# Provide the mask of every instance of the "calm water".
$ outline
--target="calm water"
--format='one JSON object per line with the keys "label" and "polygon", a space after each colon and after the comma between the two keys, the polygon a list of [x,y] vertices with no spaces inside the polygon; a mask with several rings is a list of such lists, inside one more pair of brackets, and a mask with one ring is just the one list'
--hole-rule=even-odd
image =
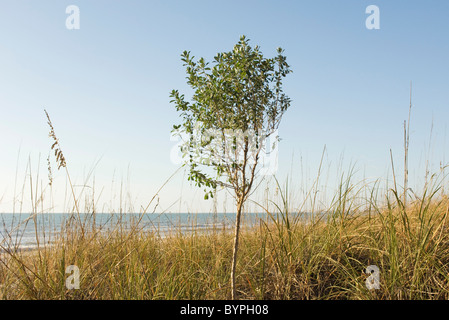
{"label": "calm water", "polygon": [[[70,220],[71,214],[51,213],[47,213],[34,215],[28,214],[10,214],[0,214],[0,249],[14,247],[24,249],[36,247],[38,239],[40,244],[50,244],[54,239],[56,234],[60,233],[64,227]],[[143,216],[139,226],[142,230],[156,232],[162,237],[166,236],[171,230],[175,230],[183,232],[189,232],[193,230],[206,230],[214,227],[219,228],[232,228],[235,220],[235,213],[219,213],[215,214],[209,213],[199,213],[195,214],[179,213],[169,213],[167,214],[147,214]],[[140,214],[114,214],[80,214],[81,220],[86,222],[88,226],[92,226],[93,223],[106,232],[109,230],[116,229],[118,225],[125,229],[130,227],[131,223],[136,221],[140,218]],[[259,223],[260,219],[266,219],[266,214],[251,214],[245,213],[243,219],[244,223],[250,225]]]}

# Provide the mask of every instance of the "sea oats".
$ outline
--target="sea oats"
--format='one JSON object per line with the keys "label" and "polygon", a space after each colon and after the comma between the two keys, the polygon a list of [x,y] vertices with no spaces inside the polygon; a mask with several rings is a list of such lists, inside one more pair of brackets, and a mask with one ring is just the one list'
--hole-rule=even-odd
{"label": "sea oats", "polygon": [[66,161],[61,149],[59,142],[59,140],[56,136],[51,120],[47,111],[44,108],[44,111],[46,115],[48,120],[48,124],[50,128],[49,137],[51,137],[54,141],[54,142],[51,147],[51,149],[55,151],[56,162],[58,163],[58,170],[62,167],[66,167]]}

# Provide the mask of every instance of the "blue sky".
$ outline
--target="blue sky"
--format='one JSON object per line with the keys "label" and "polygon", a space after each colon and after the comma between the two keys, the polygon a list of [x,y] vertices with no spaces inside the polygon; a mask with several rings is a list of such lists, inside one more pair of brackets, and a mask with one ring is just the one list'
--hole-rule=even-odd
{"label": "blue sky", "polygon": [[[326,144],[325,167],[330,169],[326,186],[330,188],[338,178],[338,167],[345,171],[354,163],[360,177],[386,179],[390,171],[390,148],[394,155],[398,171],[402,170],[403,140],[403,122],[408,116],[410,81],[414,81],[410,144],[410,183],[421,184],[427,160],[437,172],[440,162],[447,163],[446,153],[449,143],[446,138],[449,115],[449,18],[449,2],[445,0],[417,1],[346,0],[342,1],[270,1],[266,0],[224,1],[21,1],[3,0],[0,5],[0,212],[12,211],[14,193],[21,191],[28,161],[35,179],[47,183],[46,160],[51,146],[44,110],[49,112],[62,146],[74,184],[83,184],[92,170],[99,199],[116,208],[122,180],[135,210],[146,205],[161,185],[178,168],[170,160],[170,152],[175,144],[170,138],[170,129],[180,121],[174,107],[170,102],[169,93],[173,88],[189,95],[180,55],[185,49],[210,61],[217,52],[229,51],[243,33],[269,57],[274,56],[278,47],[282,47],[294,72],[286,79],[284,89],[293,101],[280,126],[279,167],[278,175],[281,180],[288,174],[299,187],[309,186],[315,176],[323,149]],[[209,211],[213,203],[201,200],[201,191],[191,188],[181,172],[166,185],[160,196],[159,210],[180,211]],[[53,202],[46,201],[43,207],[58,211],[63,210],[65,173],[53,167],[55,186]],[[376,4],[380,10],[380,30],[367,30],[365,8]],[[80,30],[68,30],[65,24],[69,4],[80,8]],[[93,178],[86,183],[93,187]]]}

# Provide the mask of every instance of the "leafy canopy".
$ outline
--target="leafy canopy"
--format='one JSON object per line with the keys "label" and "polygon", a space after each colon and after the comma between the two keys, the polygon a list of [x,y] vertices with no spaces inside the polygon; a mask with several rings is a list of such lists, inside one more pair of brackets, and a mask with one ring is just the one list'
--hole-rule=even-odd
{"label": "leafy canopy", "polygon": [[[203,57],[197,61],[185,50],[181,56],[187,75],[187,82],[194,91],[191,103],[185,100],[185,96],[176,90],[172,91],[170,96],[183,121],[181,125],[174,125],[173,133],[186,138],[182,150],[190,169],[189,180],[194,180],[199,187],[205,186],[206,199],[218,185],[233,188],[238,196],[242,196],[247,194],[252,185],[256,171],[255,171],[265,139],[276,131],[283,115],[290,105],[291,101],[282,91],[282,80],[291,71],[281,48],[277,48],[277,56],[273,58],[264,58],[258,46],[252,48],[247,38],[242,36],[231,52],[217,53],[212,63],[206,62]],[[215,172],[213,177],[210,172],[210,168]]]}

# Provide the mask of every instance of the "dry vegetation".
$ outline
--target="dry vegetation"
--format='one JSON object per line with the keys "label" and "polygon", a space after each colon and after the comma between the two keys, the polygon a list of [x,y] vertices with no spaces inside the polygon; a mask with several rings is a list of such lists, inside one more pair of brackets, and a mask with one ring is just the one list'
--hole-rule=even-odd
{"label": "dry vegetation", "polygon": [[[357,194],[353,185],[344,184],[329,209],[306,219],[300,213],[288,210],[291,206],[285,190],[281,194],[281,200],[258,227],[244,228],[237,270],[238,299],[449,299],[449,240],[448,223],[449,201],[439,188],[428,185],[422,198],[411,201],[405,209],[401,200],[391,189],[380,207],[372,197],[365,200],[365,206],[355,206]],[[0,297],[4,299],[230,299],[229,271],[232,252],[232,234],[222,229],[200,232],[182,233],[174,229],[170,236],[161,239],[156,234],[140,229],[138,220],[132,230],[120,228],[107,232],[101,232],[89,222],[75,220],[64,231],[53,246],[44,246],[32,252],[3,252],[0,265]],[[367,265],[377,265],[380,270],[380,290],[368,290],[365,285]],[[64,271],[69,264],[80,268],[80,289],[68,290],[65,285],[67,275]]]}
{"label": "dry vegetation", "polygon": [[[445,191],[445,168],[441,168],[441,176],[426,177],[426,184],[420,196],[406,192],[399,193],[395,179],[393,189],[381,190],[378,185],[353,184],[350,175],[342,180],[331,204],[324,210],[305,213],[300,209],[312,196],[310,191],[301,204],[291,200],[296,195],[278,184],[279,196],[267,193],[266,206],[258,204],[267,214],[255,227],[243,226],[237,266],[237,299],[449,299],[449,200]],[[134,220],[131,227],[124,228],[119,219],[107,232],[93,219],[82,219],[81,211],[95,219],[96,205],[87,201],[82,211],[70,179],[68,185],[74,204],[52,245],[39,245],[38,249],[31,251],[16,250],[17,244],[8,240],[8,234],[0,243],[0,299],[227,299],[231,298],[230,275],[233,235],[230,229],[195,230],[186,233],[173,228],[168,236],[161,238],[157,232],[142,228],[141,219]],[[29,222],[37,226],[38,216],[45,211],[37,209],[43,203],[44,187],[39,196],[37,187],[31,193],[32,210]],[[366,267],[376,265],[380,272],[380,289],[370,290],[366,287]],[[76,265],[80,272],[80,289],[67,289],[66,267]],[[53,145],[59,168],[63,167],[70,176],[50,119],[47,115]],[[154,197],[139,218],[146,214]],[[26,174],[32,187],[32,174]]]}

